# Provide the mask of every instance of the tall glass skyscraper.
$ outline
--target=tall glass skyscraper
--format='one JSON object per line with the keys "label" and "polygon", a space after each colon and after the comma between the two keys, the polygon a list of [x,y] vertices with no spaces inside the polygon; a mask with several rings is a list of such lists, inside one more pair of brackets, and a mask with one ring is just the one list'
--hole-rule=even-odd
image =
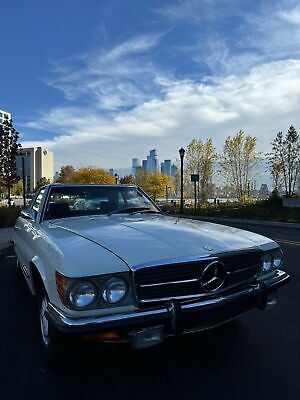
{"label": "tall glass skyscraper", "polygon": [[140,168],[140,162],[138,158],[132,158],[132,165],[131,172],[133,176],[136,176],[137,170],[139,166]]}
{"label": "tall glass skyscraper", "polygon": [[163,160],[165,161],[161,163],[161,173],[169,176],[171,175],[171,160]]}
{"label": "tall glass skyscraper", "polygon": [[157,150],[155,149],[154,149],[150,151],[149,156],[147,156],[147,172],[157,172],[158,168]]}

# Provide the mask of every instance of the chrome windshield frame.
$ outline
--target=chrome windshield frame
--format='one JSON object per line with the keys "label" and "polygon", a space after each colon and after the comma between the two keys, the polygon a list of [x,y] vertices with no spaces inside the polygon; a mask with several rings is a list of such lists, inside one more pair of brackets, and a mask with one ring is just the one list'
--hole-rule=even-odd
{"label": "chrome windshield frame", "polygon": [[[51,193],[53,188],[80,187],[101,187],[103,188],[108,187],[112,187],[114,188],[119,187],[123,188],[125,187],[130,188],[134,188],[142,195],[147,199],[159,214],[164,215],[160,209],[150,197],[138,186],[130,184],[131,185],[124,185],[120,184],[116,185],[108,184],[51,184],[45,187],[45,192],[42,200],[40,209],[36,219],[36,221],[41,223],[46,220],[45,217],[47,207]],[[92,213],[87,217],[93,217]],[[99,214],[95,214],[97,217]],[[100,214],[105,216],[106,214]],[[73,217],[68,217],[71,218]]]}

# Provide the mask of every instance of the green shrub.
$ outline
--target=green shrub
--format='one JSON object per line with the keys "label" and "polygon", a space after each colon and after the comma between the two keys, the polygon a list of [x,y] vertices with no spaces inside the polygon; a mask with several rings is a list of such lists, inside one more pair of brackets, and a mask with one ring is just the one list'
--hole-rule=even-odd
{"label": "green shrub", "polygon": [[[223,217],[241,219],[252,219],[276,221],[289,222],[300,222],[300,210],[296,208],[286,208],[282,207],[282,201],[274,194],[268,200],[243,204],[235,202],[233,203],[221,203],[218,205],[210,203],[203,204],[197,208],[196,216],[219,217]],[[164,207],[164,211],[169,214],[177,214],[180,212],[178,204],[174,209],[174,206],[168,205],[168,207]],[[184,212],[187,215],[194,215],[194,207],[185,207]]]}
{"label": "green shrub", "polygon": [[276,189],[274,189],[271,194],[269,198],[269,199],[265,202],[270,205],[270,204],[276,206],[282,206],[283,202],[281,197]]}

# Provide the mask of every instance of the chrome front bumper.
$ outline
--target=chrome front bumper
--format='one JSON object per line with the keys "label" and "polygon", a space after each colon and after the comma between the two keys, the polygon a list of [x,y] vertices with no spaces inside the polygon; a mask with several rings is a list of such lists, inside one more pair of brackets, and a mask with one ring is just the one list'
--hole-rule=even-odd
{"label": "chrome front bumper", "polygon": [[203,300],[196,299],[183,302],[176,300],[151,308],[143,308],[134,312],[125,314],[115,314],[95,317],[73,318],[65,315],[49,302],[47,310],[47,317],[51,324],[59,330],[66,333],[83,334],[106,331],[116,329],[121,330],[128,333],[134,330],[145,327],[161,325],[165,327],[166,336],[173,335],[206,329],[219,325],[236,317],[246,311],[256,307],[263,310],[269,303],[273,303],[273,295],[279,287],[287,283],[290,278],[286,272],[278,270],[276,275],[265,280],[254,284],[248,284],[214,298]]}

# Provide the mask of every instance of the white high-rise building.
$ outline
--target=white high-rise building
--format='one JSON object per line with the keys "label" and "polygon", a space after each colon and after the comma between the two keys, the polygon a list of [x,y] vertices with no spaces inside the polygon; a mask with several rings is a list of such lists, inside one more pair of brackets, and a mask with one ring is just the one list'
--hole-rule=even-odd
{"label": "white high-rise building", "polygon": [[5,119],[9,119],[10,121],[11,117],[11,113],[8,112],[0,109],[0,124],[2,124]]}
{"label": "white high-rise building", "polygon": [[22,177],[22,157],[24,157],[25,181],[25,187],[27,192],[32,192],[36,189],[37,184],[41,178],[45,178],[52,182],[53,182],[54,171],[54,167],[53,152],[52,152],[40,147],[33,147],[31,148],[22,148],[20,149],[16,158],[18,176]]}

